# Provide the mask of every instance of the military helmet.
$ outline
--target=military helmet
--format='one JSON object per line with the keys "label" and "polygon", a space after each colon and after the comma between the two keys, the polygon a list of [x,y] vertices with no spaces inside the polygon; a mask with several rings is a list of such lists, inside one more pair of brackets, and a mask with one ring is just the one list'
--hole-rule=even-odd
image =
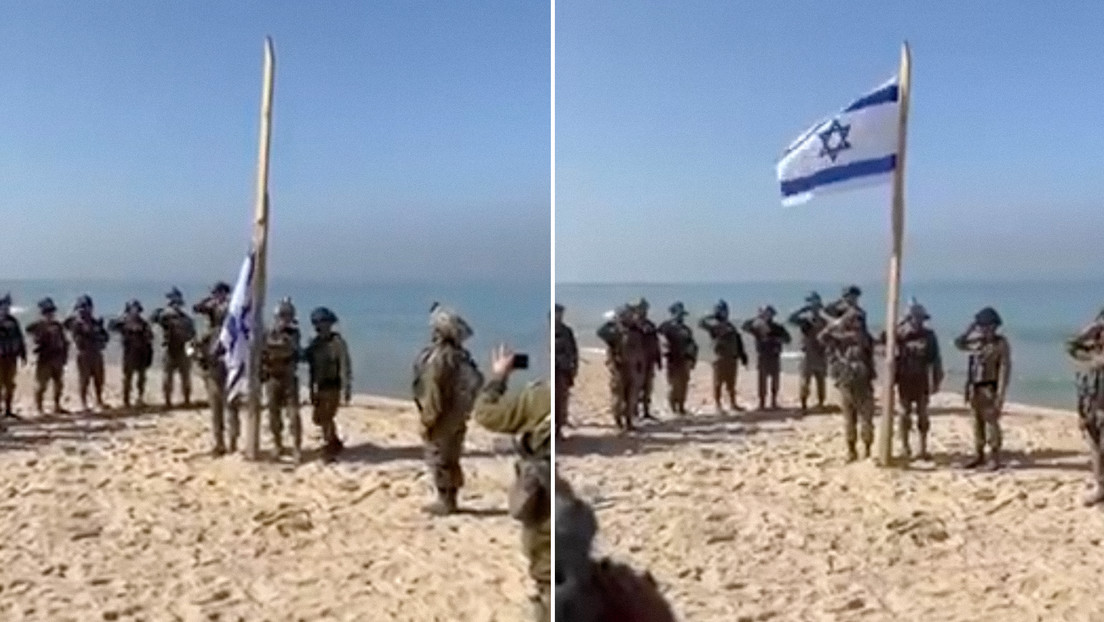
{"label": "military helmet", "polygon": [[859,297],[862,295],[862,291],[860,287],[856,285],[852,284],[844,287],[841,295],[842,297],[846,297],[850,296]]}
{"label": "military helmet", "polygon": [[805,302],[808,304],[814,304],[818,305],[822,304],[822,300],[818,292],[814,291],[810,291],[805,298]]}
{"label": "military helmet", "polygon": [[564,305],[559,303],[555,303],[554,308],[555,312],[563,312],[565,309]]}
{"label": "military helmet", "polygon": [[275,314],[277,317],[294,318],[296,314],[296,310],[290,297],[285,297],[279,301],[275,309]]}
{"label": "military helmet", "polygon": [[771,305],[769,304],[759,308],[759,314],[764,315],[775,316],[777,313],[776,309]]}
{"label": "military helmet", "polygon": [[184,298],[182,293],[177,287],[173,287],[166,295],[166,297],[170,303],[183,303]]}
{"label": "military helmet", "polygon": [[90,296],[85,294],[78,297],[74,306],[75,310],[87,309],[91,309],[93,306],[93,302]]}
{"label": "military helmet", "polygon": [[977,325],[982,326],[991,326],[995,328],[1002,326],[1002,319],[996,310],[991,307],[985,307],[976,314],[974,320]]}
{"label": "military helmet", "polygon": [[431,314],[430,321],[430,326],[435,335],[445,338],[452,339],[458,342],[462,342],[468,339],[473,335],[473,331],[466,321],[453,310],[438,305]]}
{"label": "military helmet", "polygon": [[714,306],[714,312],[717,314],[723,314],[727,315],[729,310],[727,302],[721,298]]}
{"label": "military helmet", "polygon": [[916,298],[912,298],[909,303],[908,310],[908,317],[915,318],[921,320],[928,320],[930,317],[925,308]]}
{"label": "military helmet", "polygon": [[51,297],[45,297],[37,303],[41,313],[49,313],[56,312],[57,308],[54,302]]}
{"label": "military helmet", "polygon": [[143,307],[140,301],[136,299],[132,299],[126,303],[125,308],[125,312],[129,312],[133,311],[139,313],[143,312]]}
{"label": "military helmet", "polygon": [[674,316],[685,316],[687,313],[684,304],[680,301],[675,301],[669,308],[669,312]]}
{"label": "military helmet", "polygon": [[6,292],[0,299],[0,305],[12,305],[12,298],[10,292]]}
{"label": "military helmet", "polygon": [[331,310],[326,307],[317,307],[311,312],[310,319],[311,323],[316,326],[322,324],[334,324],[338,322],[337,317]]}
{"label": "military helmet", "polygon": [[211,293],[216,295],[219,294],[229,294],[232,290],[230,285],[222,281],[218,281],[212,288]]}
{"label": "military helmet", "polygon": [[640,310],[645,312],[649,310],[649,304],[645,297],[641,297],[635,304],[636,308]]}

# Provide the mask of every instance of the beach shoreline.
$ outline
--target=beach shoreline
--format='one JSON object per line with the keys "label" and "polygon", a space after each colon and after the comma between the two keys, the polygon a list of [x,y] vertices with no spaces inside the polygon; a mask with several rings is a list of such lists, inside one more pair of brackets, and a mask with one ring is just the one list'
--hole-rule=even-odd
{"label": "beach shoreline", "polygon": [[[261,461],[249,462],[240,454],[211,458],[210,417],[207,408],[160,410],[160,372],[151,370],[147,388],[148,411],[33,415],[33,365],[20,369],[17,398],[24,421],[7,420],[8,431],[0,436],[0,526],[6,546],[0,547],[0,618],[7,620],[233,620],[292,619],[510,622],[525,618],[531,587],[520,545],[520,530],[505,510],[513,462],[508,440],[470,424],[462,460],[466,482],[460,493],[461,514],[442,518],[428,517],[420,508],[432,499],[415,407],[409,401],[360,393],[338,411],[337,426],[347,448],[332,465],[319,461],[320,435],[310,420],[310,406],[300,408],[304,431],[304,463],[297,467],[273,455],[266,411],[261,420]],[[118,368],[107,369],[107,400],[120,404]],[[69,365],[66,378],[66,406],[77,411],[75,370]],[[194,375],[195,399],[206,399],[198,374]]]}
{"label": "beach shoreline", "polygon": [[[601,355],[587,350],[572,394],[567,439],[557,444],[557,469],[599,515],[598,551],[652,572],[680,619],[719,622],[733,620],[1017,622],[1044,620],[1090,620],[1099,614],[1098,590],[1104,586],[1103,511],[1080,504],[1091,487],[1087,450],[1073,412],[1009,403],[1003,418],[1005,468],[995,473],[968,471],[960,466],[973,455],[972,418],[959,393],[945,392],[932,398],[931,460],[879,469],[871,459],[846,464],[842,417],[838,413],[798,415],[798,377],[789,373],[781,379],[781,410],[716,414],[712,405],[710,365],[698,364],[692,375],[687,408],[696,414],[676,418],[667,412],[663,372],[657,375],[653,406],[660,409],[658,423],[644,422],[635,433],[621,434],[613,427],[606,370]],[[756,405],[754,365],[739,372],[739,400],[745,408]],[[895,420],[894,454],[900,456],[899,431]],[[835,388],[829,387],[828,404],[838,403]]]}

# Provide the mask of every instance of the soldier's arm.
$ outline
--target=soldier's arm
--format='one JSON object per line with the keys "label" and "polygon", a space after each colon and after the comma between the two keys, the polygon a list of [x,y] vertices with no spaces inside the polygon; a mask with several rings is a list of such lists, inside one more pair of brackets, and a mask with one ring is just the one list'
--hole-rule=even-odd
{"label": "soldier's arm", "polygon": [[432,356],[431,362],[423,372],[429,378],[424,378],[422,383],[423,389],[421,420],[425,427],[432,427],[443,413],[447,412],[452,403],[451,386],[450,381],[454,375],[453,370],[457,367],[454,358],[454,353],[449,349]]}
{"label": "soldier's arm", "polygon": [[750,334],[754,335],[756,332],[754,323],[754,319],[748,319],[741,324],[740,327],[741,330]]}
{"label": "soldier's arm", "polygon": [[931,363],[933,390],[938,392],[944,377],[944,372],[938,339],[934,332],[929,332],[930,343]]}
{"label": "soldier's arm", "polygon": [[963,333],[954,339],[954,344],[957,349],[968,352],[974,350],[974,341],[973,337],[974,331],[974,326],[972,323]]}
{"label": "soldier's arm", "polygon": [[579,354],[577,342],[572,329],[568,328],[567,331],[567,339],[569,351],[570,371],[571,378],[574,379],[577,373],[579,365]]}
{"label": "soldier's arm", "polygon": [[786,322],[797,327],[803,328],[806,321],[803,316],[807,309],[806,307],[802,307],[789,315]]}
{"label": "soldier's arm", "polygon": [[615,338],[616,330],[615,325],[611,322],[606,322],[596,330],[596,334],[602,341],[608,345],[613,345]]}
{"label": "soldier's arm", "polygon": [[507,382],[504,378],[494,377],[480,391],[473,409],[473,417],[478,424],[490,431],[505,434],[517,434],[527,427],[526,410],[523,405],[527,391],[506,396]]}
{"label": "soldier's arm", "polygon": [[27,354],[26,341],[24,337],[23,331],[18,321],[13,318],[16,330],[15,333],[18,339],[17,350],[16,348],[17,354],[23,361],[25,363],[27,359]]}
{"label": "soldier's arm", "polygon": [[313,356],[315,348],[315,343],[313,340],[305,349],[303,353],[304,360],[307,364],[308,368],[308,387],[312,403],[314,400],[314,396],[316,388],[317,371]]}
{"label": "soldier's arm", "polygon": [[698,327],[711,335],[712,333],[712,316],[705,316],[699,320]]}
{"label": "soldier's arm", "polygon": [[998,397],[1001,405],[1004,405],[1011,373],[1011,351],[1009,341],[1005,338],[1001,338],[1000,343],[1001,368],[1000,373],[1000,381],[998,389]]}
{"label": "soldier's arm", "polygon": [[780,324],[776,326],[777,335],[782,344],[791,344],[792,338],[789,332],[785,327]]}
{"label": "soldier's arm", "polygon": [[339,352],[340,356],[340,362],[342,373],[342,380],[344,395],[346,402],[351,401],[352,385],[352,376],[351,359],[348,347],[344,339],[338,335]]}
{"label": "soldier's arm", "polygon": [[749,361],[748,355],[742,337],[738,331],[733,333],[737,349],[737,355],[742,365],[747,366]]}

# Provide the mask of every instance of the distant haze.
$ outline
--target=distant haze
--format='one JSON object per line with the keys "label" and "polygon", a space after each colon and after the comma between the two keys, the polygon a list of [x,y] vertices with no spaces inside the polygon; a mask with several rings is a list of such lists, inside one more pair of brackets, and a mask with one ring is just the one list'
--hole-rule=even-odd
{"label": "distant haze", "polygon": [[0,60],[4,96],[0,98],[0,215],[3,219],[0,279],[84,278],[192,280],[233,279],[250,242],[257,154],[263,37],[273,35],[277,57],[270,186],[271,206],[270,273],[284,277],[317,280],[547,280],[550,250],[549,9],[539,3],[482,0],[477,3],[368,3],[347,1],[312,4],[308,11],[296,2],[236,3],[213,2],[1,3]]}
{"label": "distant haze", "polygon": [[886,273],[890,226],[889,187],[818,198],[801,207],[782,209],[774,166],[784,147],[810,126],[897,72],[900,44],[907,38],[913,51],[913,92],[907,155],[907,225],[904,266],[905,279],[1067,279],[1099,275],[1104,256],[1097,229],[1104,213],[1103,83],[1091,77],[1104,74],[1104,47],[1097,42],[1104,23],[1104,3],[1063,3],[1059,9],[1040,3],[924,3],[863,0],[841,4],[799,0],[784,3],[710,1],[678,4],[557,2],[556,279],[560,282],[735,282],[780,280],[879,281]]}

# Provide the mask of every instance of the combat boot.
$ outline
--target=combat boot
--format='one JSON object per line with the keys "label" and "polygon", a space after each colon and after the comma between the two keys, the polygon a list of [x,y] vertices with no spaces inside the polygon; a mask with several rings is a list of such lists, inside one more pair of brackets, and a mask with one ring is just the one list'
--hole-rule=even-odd
{"label": "combat boot", "polygon": [[850,463],[858,460],[858,454],[854,443],[849,443],[847,449],[847,457],[846,461]]}
{"label": "combat boot", "polygon": [[438,496],[436,500],[422,508],[425,512],[433,516],[444,516],[456,513],[458,508],[457,503],[457,489],[437,488]]}
{"label": "combat boot", "polygon": [[219,457],[223,456],[227,453],[226,448],[223,442],[219,441],[211,451],[213,457]]}
{"label": "combat boot", "polygon": [[863,447],[863,451],[862,455],[863,459],[869,459],[871,455],[871,443],[867,442],[864,442]]}
{"label": "combat boot", "polygon": [[283,455],[286,451],[282,441],[282,436],[277,434],[273,434],[273,440],[274,452],[277,457]]}
{"label": "combat boot", "polygon": [[976,455],[974,459],[964,464],[963,467],[967,469],[973,469],[977,468],[981,466],[985,463],[985,457],[983,449],[977,449]]}
{"label": "combat boot", "polygon": [[931,460],[931,456],[928,450],[927,441],[927,434],[921,431],[919,438],[919,458],[922,460],[929,461]]}
{"label": "combat boot", "polygon": [[993,472],[1000,470],[1002,466],[1002,462],[1000,456],[1000,451],[991,451],[989,460],[987,466],[987,470]]}
{"label": "combat boot", "polygon": [[300,464],[302,461],[302,437],[301,430],[297,429],[292,432],[293,440],[292,459],[295,464]]}

